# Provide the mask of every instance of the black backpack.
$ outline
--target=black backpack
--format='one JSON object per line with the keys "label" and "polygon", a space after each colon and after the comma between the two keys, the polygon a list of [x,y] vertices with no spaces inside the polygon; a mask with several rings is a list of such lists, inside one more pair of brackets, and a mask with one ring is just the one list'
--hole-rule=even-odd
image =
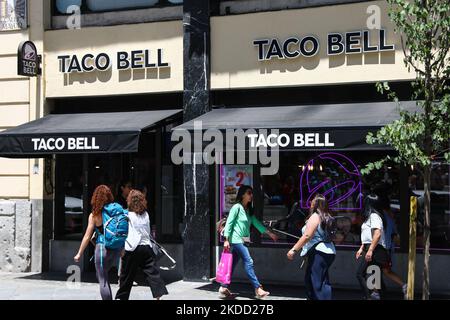
{"label": "black backpack", "polygon": [[338,229],[337,226],[337,219],[331,216],[327,219],[329,220],[322,223],[321,224],[322,229],[324,232],[323,238],[323,242],[328,243],[332,243],[335,238]]}

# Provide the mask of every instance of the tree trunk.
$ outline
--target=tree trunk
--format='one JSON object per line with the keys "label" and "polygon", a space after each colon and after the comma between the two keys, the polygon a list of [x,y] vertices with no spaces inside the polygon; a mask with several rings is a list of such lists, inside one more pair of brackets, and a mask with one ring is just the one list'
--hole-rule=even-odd
{"label": "tree trunk", "polygon": [[425,211],[424,218],[424,250],[423,254],[424,258],[423,281],[423,285],[422,300],[429,300],[429,294],[430,296],[429,287],[429,261],[430,253],[429,255],[430,245],[430,235],[431,231],[430,226],[431,225],[430,221],[431,207],[430,194],[431,172],[431,164],[424,167],[424,207]]}
{"label": "tree trunk", "polygon": [[416,252],[416,240],[417,242],[416,233],[417,211],[417,197],[410,197],[410,216],[409,239],[409,246],[408,267],[408,271],[407,294],[407,300],[414,300],[415,274]]}

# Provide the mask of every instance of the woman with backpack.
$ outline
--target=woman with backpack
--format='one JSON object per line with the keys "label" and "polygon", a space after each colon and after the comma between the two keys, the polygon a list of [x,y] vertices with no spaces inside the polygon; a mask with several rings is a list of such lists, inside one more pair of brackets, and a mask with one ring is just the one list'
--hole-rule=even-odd
{"label": "woman with backpack", "polygon": [[153,297],[158,300],[164,295],[168,294],[165,284],[160,275],[155,265],[156,259],[153,248],[156,244],[152,242],[149,214],[147,212],[147,203],[145,195],[141,192],[137,190],[131,190],[128,196],[127,201],[129,212],[129,234],[125,246],[125,253],[122,259],[122,271],[120,277],[120,287],[116,295],[116,300],[128,300],[138,269],[141,269],[147,277],[147,281],[151,289]]}
{"label": "woman with backpack", "polygon": [[113,195],[109,187],[105,185],[100,185],[95,190],[91,200],[92,212],[89,216],[88,226],[82,241],[78,252],[74,258],[74,262],[79,262],[83,254],[91,239],[94,232],[96,233],[95,260],[96,275],[100,285],[100,293],[103,300],[112,300],[112,294],[108,274],[111,268],[118,264],[126,236],[127,228],[123,229],[120,237],[115,237],[106,239],[105,234],[105,222],[103,216],[116,220],[115,227],[122,227],[126,221],[126,212],[119,204],[115,203]]}
{"label": "woman with backpack", "polygon": [[301,250],[301,256],[307,258],[307,264],[305,276],[305,283],[307,296],[309,300],[331,300],[332,296],[332,289],[329,280],[329,269],[334,261],[336,253],[336,249],[331,239],[335,224],[334,218],[331,215],[326,198],[322,195],[316,195],[311,204],[310,214],[305,225],[302,230],[302,236],[287,254],[288,260],[293,260],[296,253]]}
{"label": "woman with backpack", "polygon": [[[259,282],[255,273],[252,259],[247,246],[250,242],[250,226],[253,225],[261,233],[266,233],[275,241],[279,240],[277,236],[266,228],[253,214],[253,209],[252,205],[253,197],[253,190],[251,186],[244,185],[239,188],[236,199],[236,203],[230,210],[224,230],[224,235],[225,239],[224,246],[224,250],[231,251],[233,258],[233,262],[232,271],[236,266],[240,258],[243,260],[245,270],[255,290],[255,297],[258,299],[263,299],[269,295],[269,292],[265,291]],[[221,299],[233,296],[229,289],[229,285],[221,284],[219,291],[219,296]]]}

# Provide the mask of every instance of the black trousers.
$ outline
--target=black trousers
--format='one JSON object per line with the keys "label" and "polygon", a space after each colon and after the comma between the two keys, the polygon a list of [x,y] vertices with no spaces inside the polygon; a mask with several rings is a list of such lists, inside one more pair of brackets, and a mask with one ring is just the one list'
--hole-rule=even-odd
{"label": "black trousers", "polygon": [[155,254],[150,246],[145,245],[143,246],[139,246],[132,252],[127,251],[122,259],[122,270],[120,276],[120,286],[116,296],[116,300],[128,300],[133,284],[134,280],[139,269],[142,269],[146,276],[146,279],[151,289],[154,298],[158,298],[169,293],[168,292],[164,282],[161,278],[158,270],[155,265]]}
{"label": "black trousers", "polygon": [[[365,299],[369,299],[371,293],[367,286],[367,268],[371,265],[378,265],[382,269],[386,264],[383,249],[379,244],[375,249],[373,255],[372,261],[370,263],[365,260],[365,255],[369,246],[365,246],[363,255],[359,258],[359,262],[356,275],[362,292],[363,292]],[[381,283],[381,289],[379,292],[381,299],[385,299],[386,287],[384,281],[383,273],[381,269],[380,279]]]}

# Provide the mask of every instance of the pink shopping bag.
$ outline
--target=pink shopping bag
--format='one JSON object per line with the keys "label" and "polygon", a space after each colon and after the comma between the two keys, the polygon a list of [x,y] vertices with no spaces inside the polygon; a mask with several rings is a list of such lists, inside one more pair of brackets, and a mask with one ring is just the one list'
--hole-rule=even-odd
{"label": "pink shopping bag", "polygon": [[223,251],[216,273],[216,282],[223,284],[230,284],[231,282],[231,276],[232,270],[233,258],[232,254],[228,251]]}

